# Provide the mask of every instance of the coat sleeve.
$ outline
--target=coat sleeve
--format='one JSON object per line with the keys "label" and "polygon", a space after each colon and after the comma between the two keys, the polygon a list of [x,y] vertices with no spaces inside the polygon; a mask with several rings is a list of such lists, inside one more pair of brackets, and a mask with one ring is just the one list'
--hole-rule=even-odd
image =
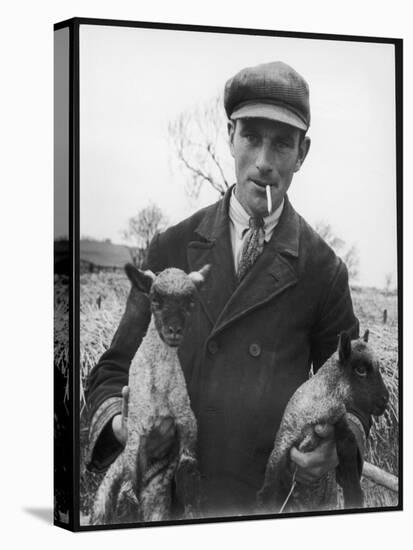
{"label": "coat sleeve", "polygon": [[[312,332],[311,338],[312,360],[315,373],[337,349],[338,337],[341,331],[345,330],[349,332],[352,339],[359,338],[359,323],[354,313],[348,281],[347,269],[343,261],[337,258],[337,265],[330,283],[326,289],[318,320]],[[365,442],[371,426],[371,417],[366,411],[352,408],[348,416],[349,424],[356,438],[362,457],[364,453]]]}
{"label": "coat sleeve", "polygon": [[[111,427],[111,420],[117,414],[121,413],[122,402],[121,393],[123,387],[128,384],[129,366],[146,332],[150,318],[149,300],[145,295],[133,287],[127,299],[125,311],[109,348],[102,356],[89,375],[86,399],[88,404],[90,421],[89,430],[89,441],[88,452],[86,461],[89,469],[96,471],[101,471],[107,468],[120,452],[122,447],[113,434]],[[148,255],[148,259],[145,267],[155,272],[162,270],[161,261],[158,251],[158,237],[155,237],[151,244]]]}
{"label": "coat sleeve", "polygon": [[314,372],[318,370],[337,349],[338,339],[340,332],[344,330],[348,331],[352,339],[358,338],[359,334],[359,323],[354,313],[348,281],[347,269],[345,265],[341,260],[337,258],[337,265],[334,270],[331,280],[327,285],[317,318],[317,321],[311,332],[311,349]]}

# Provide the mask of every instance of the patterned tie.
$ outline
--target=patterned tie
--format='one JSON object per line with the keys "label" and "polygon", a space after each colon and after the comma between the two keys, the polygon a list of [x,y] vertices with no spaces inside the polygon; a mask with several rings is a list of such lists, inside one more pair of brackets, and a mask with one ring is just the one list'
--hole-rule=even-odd
{"label": "patterned tie", "polygon": [[238,268],[238,281],[240,282],[247,272],[255,262],[258,257],[263,251],[265,234],[264,229],[264,220],[260,217],[249,218],[249,227],[243,244],[242,253]]}

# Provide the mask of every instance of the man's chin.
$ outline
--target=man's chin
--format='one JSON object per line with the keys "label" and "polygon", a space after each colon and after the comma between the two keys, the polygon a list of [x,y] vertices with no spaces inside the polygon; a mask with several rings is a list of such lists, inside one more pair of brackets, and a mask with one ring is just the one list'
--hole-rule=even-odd
{"label": "man's chin", "polygon": [[[236,196],[238,200],[250,216],[268,217],[268,207],[266,191],[266,187],[263,182],[256,181],[252,179],[248,178],[242,186],[244,190],[242,194],[236,192]],[[272,192],[272,212],[274,211],[276,203],[280,203],[279,196],[281,193],[278,192],[275,197],[273,196],[274,190],[279,185],[275,184],[271,184]],[[248,190],[248,192],[244,191]]]}

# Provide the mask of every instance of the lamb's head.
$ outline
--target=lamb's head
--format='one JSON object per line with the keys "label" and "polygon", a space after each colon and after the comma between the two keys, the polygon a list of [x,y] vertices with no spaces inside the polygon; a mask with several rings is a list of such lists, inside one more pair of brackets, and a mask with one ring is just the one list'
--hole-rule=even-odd
{"label": "lamb's head", "polygon": [[193,309],[197,299],[197,289],[202,286],[211,266],[206,265],[199,271],[195,271],[188,274],[178,268],[168,268],[156,275],[150,271],[141,271],[131,264],[126,264],[125,270],[128,277],[133,285],[149,296],[152,313],[156,328],[162,340],[170,347],[176,347],[181,344]]}
{"label": "lamb's head", "polygon": [[371,347],[368,343],[369,330],[364,333],[363,339],[359,339],[352,342],[347,332],[342,332],[339,337],[338,352],[338,363],[343,369],[350,388],[350,405],[377,416],[383,414],[389,399],[389,394],[381,376],[379,368],[379,362]]}

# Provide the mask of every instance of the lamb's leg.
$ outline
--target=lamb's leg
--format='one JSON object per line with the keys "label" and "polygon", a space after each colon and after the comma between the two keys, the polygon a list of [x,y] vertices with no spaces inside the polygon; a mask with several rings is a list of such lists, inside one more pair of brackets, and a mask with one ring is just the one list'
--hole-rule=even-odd
{"label": "lamb's leg", "polygon": [[277,437],[268,461],[263,485],[257,495],[258,509],[264,513],[278,513],[287,495],[286,486],[289,480],[293,479],[288,475],[289,455],[289,448],[293,445],[293,441],[287,440],[287,437],[282,441]]}
{"label": "lamb's leg", "polygon": [[196,459],[187,455],[185,455],[180,458],[175,474],[175,490],[177,500],[183,505],[185,518],[194,518],[199,517],[200,513],[201,503],[200,494],[201,496],[201,486],[200,475],[198,467],[198,463]]}
{"label": "lamb's leg", "polygon": [[[288,504],[288,511],[301,512],[326,509],[324,508],[333,501],[330,494],[332,490],[330,485],[335,484],[334,472],[333,475],[327,474],[317,480],[310,483],[302,483],[297,481],[294,491]],[[296,445],[298,450],[303,453],[308,453],[314,451],[320,444],[324,440],[316,433],[314,425],[309,425],[304,430],[304,437],[299,445]]]}
{"label": "lamb's leg", "polygon": [[132,484],[130,481],[124,466],[123,456],[121,454],[109,468],[99,487],[94,500],[91,515],[91,525],[98,525],[122,522],[123,521],[138,521],[139,517],[139,505],[132,489]]}
{"label": "lamb's leg", "polygon": [[195,417],[191,407],[189,397],[187,393],[185,381],[182,373],[178,368],[174,373],[174,382],[168,398],[169,406],[175,420],[178,432],[180,444],[180,456],[187,455],[194,458],[196,454],[197,430],[197,425]]}
{"label": "lamb's leg", "polygon": [[339,476],[338,480],[343,490],[345,508],[359,508],[363,507],[363,493],[361,488],[358,467],[358,449],[355,437],[348,424],[346,417],[342,416],[335,424],[335,435],[337,454],[339,462],[338,472]]}
{"label": "lamb's leg", "polygon": [[141,506],[139,502],[131,479],[123,479],[116,504],[115,516],[113,520],[114,523],[120,523],[137,522],[141,520]]}
{"label": "lamb's leg", "polygon": [[[297,444],[297,434],[289,429],[289,419],[283,421],[277,433],[273,449],[268,460],[265,475],[264,483],[257,496],[258,505],[262,512],[278,512],[283,504],[293,481],[292,473],[289,468],[290,462],[290,449]],[[314,430],[314,427],[310,425],[303,433],[299,448],[300,452],[307,452],[312,450],[317,446],[319,439]]]}
{"label": "lamb's leg", "polygon": [[169,451],[167,455],[161,458],[155,457],[149,452],[147,435],[140,436],[140,443],[136,463],[136,482],[135,489],[139,497],[143,521],[158,521],[170,519],[172,486],[174,474],[178,460],[178,441],[176,440]]}
{"label": "lamb's leg", "polygon": [[180,448],[179,459],[175,475],[176,494],[178,502],[183,505],[185,517],[199,517],[200,511],[200,477],[196,455],[197,427],[196,420],[191,408],[189,399],[186,389],[185,380],[179,367],[179,371],[175,373],[176,377],[174,387],[170,394],[170,407],[176,421]]}
{"label": "lamb's leg", "polygon": [[180,450],[179,459],[175,474],[175,487],[177,500],[180,502],[184,509],[184,517],[191,518],[199,517],[201,505],[200,501],[201,485],[199,469],[195,451],[196,443],[196,422],[191,410],[188,411],[192,417],[188,419],[183,423],[178,423],[178,432],[180,440]]}
{"label": "lamb's leg", "polygon": [[171,487],[173,477],[176,466],[176,460],[165,459],[156,461],[146,472],[142,480],[141,497],[141,504],[143,512],[143,521],[161,521],[170,519],[171,501],[172,488]]}

